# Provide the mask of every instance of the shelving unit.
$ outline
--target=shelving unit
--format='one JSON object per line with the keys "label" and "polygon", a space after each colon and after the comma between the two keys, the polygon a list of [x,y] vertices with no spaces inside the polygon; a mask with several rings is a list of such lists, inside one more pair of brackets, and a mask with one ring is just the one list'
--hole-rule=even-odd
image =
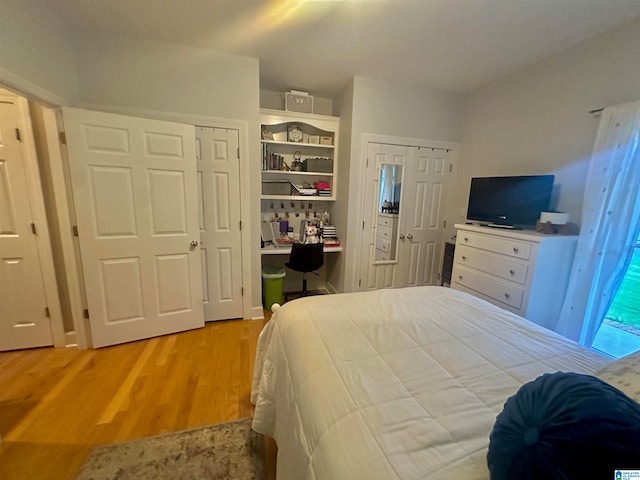
{"label": "shelving unit", "polygon": [[[262,187],[261,200],[297,200],[319,202],[336,201],[336,184],[338,133],[339,119],[335,117],[270,110],[261,110],[262,141]],[[299,195],[269,192],[269,187],[277,181],[290,182],[301,188],[312,188],[320,182],[330,185],[330,194]],[[296,152],[300,152],[300,161],[309,165],[313,163],[326,165],[325,171],[296,171],[294,164]],[[293,124],[301,130],[301,141],[288,141],[289,129]],[[273,169],[274,165],[282,165],[282,169]]]}

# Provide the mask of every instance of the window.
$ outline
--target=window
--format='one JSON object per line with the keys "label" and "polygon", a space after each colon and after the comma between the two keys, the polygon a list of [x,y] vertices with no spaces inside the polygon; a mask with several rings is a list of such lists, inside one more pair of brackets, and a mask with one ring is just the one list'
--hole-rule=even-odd
{"label": "window", "polygon": [[593,348],[617,358],[640,350],[640,236],[635,243],[631,262],[605,319],[597,333],[593,343]]}
{"label": "window", "polygon": [[640,239],[639,237],[634,246],[634,250],[632,260],[611,306],[606,316],[606,318],[619,324],[634,328],[640,333]]}

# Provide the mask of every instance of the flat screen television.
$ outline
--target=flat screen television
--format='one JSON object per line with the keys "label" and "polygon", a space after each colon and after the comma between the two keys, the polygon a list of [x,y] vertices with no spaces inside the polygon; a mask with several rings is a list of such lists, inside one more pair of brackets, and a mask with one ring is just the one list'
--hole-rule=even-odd
{"label": "flat screen television", "polygon": [[467,214],[467,219],[499,227],[523,227],[535,225],[542,211],[548,211],[554,182],[554,175],[533,175],[531,176],[513,176],[475,177],[471,179],[470,193]]}

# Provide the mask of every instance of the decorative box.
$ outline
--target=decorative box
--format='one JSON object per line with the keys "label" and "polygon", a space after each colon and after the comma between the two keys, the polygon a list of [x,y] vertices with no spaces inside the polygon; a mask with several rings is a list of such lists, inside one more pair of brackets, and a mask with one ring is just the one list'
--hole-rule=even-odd
{"label": "decorative box", "polygon": [[329,173],[333,172],[333,160],[329,158],[308,158],[303,161],[302,170],[308,172],[312,172]]}
{"label": "decorative box", "polygon": [[272,181],[266,180],[262,180],[262,195],[297,195],[297,188],[292,182],[288,181],[282,181],[276,180]]}
{"label": "decorative box", "polygon": [[313,112],[314,97],[305,92],[290,91],[285,93],[285,110],[288,111],[306,113],[312,114]]}

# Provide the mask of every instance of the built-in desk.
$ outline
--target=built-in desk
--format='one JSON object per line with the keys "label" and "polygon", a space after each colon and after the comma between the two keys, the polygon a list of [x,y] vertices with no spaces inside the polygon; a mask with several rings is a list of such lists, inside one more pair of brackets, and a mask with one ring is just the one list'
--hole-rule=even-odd
{"label": "built-in desk", "polygon": [[[327,284],[326,279],[326,270],[332,268],[339,258],[336,254],[343,251],[343,246],[335,246],[331,247],[324,247],[324,252],[332,255],[325,255],[324,266],[317,271],[317,275],[308,275],[308,288],[311,290],[319,290],[326,289],[333,291]],[[285,267],[285,263],[288,261],[291,251],[291,247],[280,247],[266,246],[261,249],[262,267],[273,268]],[[287,292],[301,291],[302,274],[286,268],[286,276],[284,280],[283,290]]]}
{"label": "built-in desk", "polygon": [[[291,247],[282,247],[266,246],[261,249],[261,255],[273,255],[284,254],[289,255],[291,252]],[[324,247],[323,251],[325,253],[342,252],[344,247],[340,246],[333,246],[331,247]]]}

